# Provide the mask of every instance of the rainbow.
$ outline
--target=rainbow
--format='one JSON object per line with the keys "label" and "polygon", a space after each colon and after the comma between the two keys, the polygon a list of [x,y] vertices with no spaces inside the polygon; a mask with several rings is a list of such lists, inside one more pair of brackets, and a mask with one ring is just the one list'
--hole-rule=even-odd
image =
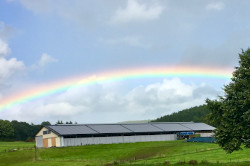
{"label": "rainbow", "polygon": [[16,93],[11,95],[7,96],[0,100],[0,110],[5,110],[24,103],[47,96],[58,93],[66,91],[69,89],[92,85],[92,84],[101,83],[112,82],[116,81],[132,79],[151,78],[160,77],[158,78],[173,77],[196,77],[211,78],[226,79],[230,79],[232,71],[228,69],[216,68],[210,68],[200,67],[196,68],[192,67],[150,67],[148,68],[141,68],[120,70],[116,70],[105,72],[101,72],[94,75],[84,76],[78,76],[65,79],[53,82],[45,83]]}

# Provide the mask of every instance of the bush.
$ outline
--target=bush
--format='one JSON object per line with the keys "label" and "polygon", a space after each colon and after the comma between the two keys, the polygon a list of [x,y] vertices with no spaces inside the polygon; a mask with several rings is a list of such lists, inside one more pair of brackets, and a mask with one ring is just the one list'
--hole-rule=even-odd
{"label": "bush", "polygon": [[197,160],[190,160],[189,163],[190,165],[194,165],[198,164]]}
{"label": "bush", "polygon": [[26,140],[26,142],[35,142],[35,139],[30,137],[29,136]]}
{"label": "bush", "polygon": [[165,160],[164,165],[170,165],[170,161],[166,161]]}
{"label": "bush", "polygon": [[178,163],[179,165],[183,165],[187,163],[184,161],[179,161]]}
{"label": "bush", "polygon": [[210,163],[206,160],[202,160],[201,163],[202,164],[208,164]]}

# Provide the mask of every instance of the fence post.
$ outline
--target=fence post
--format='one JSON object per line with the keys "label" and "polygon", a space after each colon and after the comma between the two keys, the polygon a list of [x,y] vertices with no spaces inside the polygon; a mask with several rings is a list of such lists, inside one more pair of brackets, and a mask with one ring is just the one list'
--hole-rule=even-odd
{"label": "fence post", "polygon": [[36,146],[34,146],[35,152],[35,161],[37,161],[37,150]]}

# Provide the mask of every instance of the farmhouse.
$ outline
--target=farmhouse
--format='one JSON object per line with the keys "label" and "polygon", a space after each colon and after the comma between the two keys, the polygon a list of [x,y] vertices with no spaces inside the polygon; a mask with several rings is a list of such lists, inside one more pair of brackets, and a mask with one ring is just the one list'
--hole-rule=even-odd
{"label": "farmhouse", "polygon": [[36,147],[54,147],[77,146],[95,144],[102,144],[125,143],[143,142],[158,141],[164,141],[181,139],[182,138],[190,136],[188,135],[200,134],[200,137],[208,137],[212,135],[212,132],[215,128],[211,126],[204,123],[182,122],[153,122],[149,123],[140,123],[118,124],[76,124],[72,125],[68,124],[64,125],[50,125],[42,127],[40,131],[36,135]]}

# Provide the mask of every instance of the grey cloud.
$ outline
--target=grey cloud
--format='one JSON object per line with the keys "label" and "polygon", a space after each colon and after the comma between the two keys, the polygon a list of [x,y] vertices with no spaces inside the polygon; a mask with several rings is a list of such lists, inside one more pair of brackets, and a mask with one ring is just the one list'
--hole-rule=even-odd
{"label": "grey cloud", "polygon": [[198,86],[195,90],[194,88],[193,95],[193,97],[196,98],[200,98],[206,96],[207,98],[212,97],[217,97],[215,96],[220,95],[221,92],[208,85],[203,85],[199,87]]}
{"label": "grey cloud", "polygon": [[5,40],[3,41],[9,40],[10,37],[12,37],[15,31],[15,29],[14,28],[10,26],[5,24],[5,23],[0,21],[0,39]]}
{"label": "grey cloud", "polygon": [[74,0],[70,1],[64,0],[35,0],[37,1],[31,0],[15,0],[17,1],[23,6],[27,9],[37,14],[44,15],[56,15],[66,20],[77,24],[86,27],[90,27],[92,28],[98,24],[99,25],[100,23],[105,24],[106,21],[109,20],[110,15],[117,5],[121,3],[119,0],[119,2],[115,0],[107,1],[99,1],[89,0],[81,1]]}
{"label": "grey cloud", "polygon": [[223,43],[214,48],[206,48],[202,46],[199,45],[191,46],[185,51],[184,52],[182,57],[180,63],[186,65],[207,66],[227,67],[231,67],[237,65],[238,59],[238,54],[241,53],[241,49],[247,49],[250,45],[250,29],[245,29],[247,30],[236,32],[229,36],[227,40]]}

